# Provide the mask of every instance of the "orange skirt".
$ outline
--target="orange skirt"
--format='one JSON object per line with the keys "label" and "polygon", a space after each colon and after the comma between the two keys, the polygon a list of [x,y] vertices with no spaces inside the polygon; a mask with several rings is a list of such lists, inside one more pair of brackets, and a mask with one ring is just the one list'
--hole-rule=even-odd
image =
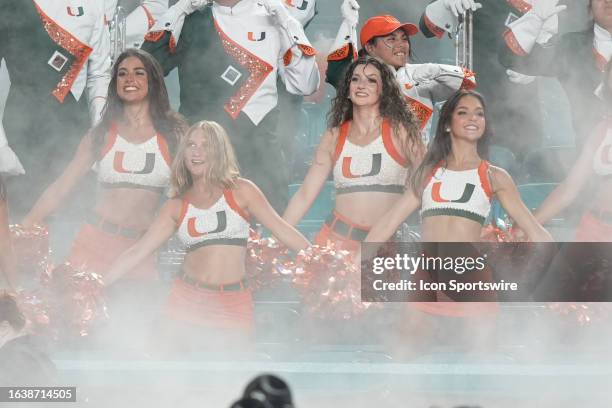
{"label": "orange skirt", "polygon": [[598,219],[590,212],[586,212],[582,218],[575,235],[575,241],[580,242],[612,242],[612,224],[605,223]]}
{"label": "orange skirt", "polygon": [[332,215],[333,217],[332,226],[325,223],[317,234],[314,239],[314,244],[321,246],[327,246],[334,243],[335,248],[355,253],[360,250],[361,242],[350,238],[347,236],[335,232],[332,227],[338,221],[342,222],[351,228],[359,229],[365,231],[369,230],[369,227],[359,225],[354,223],[348,218],[344,216],[335,210],[334,210]]}
{"label": "orange skirt", "polygon": [[[97,227],[84,222],[81,227],[73,244],[68,260],[73,265],[78,268],[84,268],[97,273],[103,276],[107,272],[114,261],[125,251],[137,242],[137,239],[129,238],[103,231]],[[124,277],[125,279],[146,280],[154,280],[158,278],[156,257],[152,255],[145,260],[135,269],[130,272]]]}
{"label": "orange skirt", "polygon": [[198,327],[223,330],[237,330],[252,333],[254,325],[254,306],[251,291],[247,289],[236,291],[218,291],[195,287],[178,278],[174,283],[165,306],[164,314],[166,318]]}

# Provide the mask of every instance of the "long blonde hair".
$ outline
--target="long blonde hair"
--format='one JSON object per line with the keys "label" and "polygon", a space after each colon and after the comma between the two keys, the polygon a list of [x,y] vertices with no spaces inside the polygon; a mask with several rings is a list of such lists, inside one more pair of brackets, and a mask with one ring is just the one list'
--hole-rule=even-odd
{"label": "long blonde hair", "polygon": [[235,186],[236,179],[241,175],[235,153],[225,129],[217,123],[213,121],[200,121],[191,126],[180,140],[177,154],[172,166],[171,187],[172,187],[171,194],[174,197],[184,194],[187,190],[193,186],[193,180],[190,172],[187,168],[185,162],[185,151],[188,146],[189,140],[192,134],[196,132],[201,132],[205,138],[206,152],[206,160],[208,167],[204,178],[206,183],[212,186],[218,186],[224,188],[231,188]]}

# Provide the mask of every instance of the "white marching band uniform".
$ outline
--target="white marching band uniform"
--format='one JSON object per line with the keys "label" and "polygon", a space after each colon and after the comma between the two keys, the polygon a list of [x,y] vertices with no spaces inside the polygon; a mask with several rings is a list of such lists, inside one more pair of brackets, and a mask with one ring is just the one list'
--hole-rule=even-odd
{"label": "white marching band uniform", "polygon": [[[106,95],[110,78],[110,40],[107,24],[113,19],[119,0],[105,0],[103,7],[97,2],[81,2],[73,0],[36,0],[35,4],[39,9],[59,26],[67,31],[79,41],[92,49],[87,60],[80,69],[76,78],[70,87],[70,91],[78,102],[86,88],[87,97],[92,125],[99,119],[106,99]],[[126,46],[138,48],[142,43],[147,32],[151,29],[155,22],[168,8],[168,0],[143,0],[141,4],[126,17]],[[20,162],[8,144],[2,123],[0,125],[0,172],[11,175],[24,174],[24,170]],[[0,78],[3,82],[2,86],[8,89],[10,81],[5,64],[2,64]]]}

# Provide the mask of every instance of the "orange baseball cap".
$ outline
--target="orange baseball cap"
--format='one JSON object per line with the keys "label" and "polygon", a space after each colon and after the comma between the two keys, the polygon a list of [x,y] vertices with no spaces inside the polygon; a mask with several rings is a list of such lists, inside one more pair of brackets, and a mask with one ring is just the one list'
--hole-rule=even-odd
{"label": "orange baseball cap", "polygon": [[366,43],[375,37],[388,35],[401,28],[405,31],[408,36],[416,35],[419,31],[418,28],[415,24],[409,23],[402,23],[396,18],[390,15],[382,15],[380,16],[374,16],[366,21],[360,32],[360,38],[361,46],[364,47]]}

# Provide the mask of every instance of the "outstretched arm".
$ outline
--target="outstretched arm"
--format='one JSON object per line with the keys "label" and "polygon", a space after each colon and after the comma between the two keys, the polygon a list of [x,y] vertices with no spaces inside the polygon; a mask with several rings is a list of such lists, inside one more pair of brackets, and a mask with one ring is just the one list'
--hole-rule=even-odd
{"label": "outstretched arm", "polygon": [[283,219],[292,225],[297,225],[310,208],[320,192],[328,177],[333,167],[333,153],[336,130],[327,130],[323,136],[315,154],[313,162],[305,178],[303,183],[291,199],[288,206],[283,215]]}
{"label": "outstretched arm", "polygon": [[25,227],[30,227],[44,222],[45,218],[54,213],[57,209],[83,177],[91,168],[95,161],[94,146],[94,137],[90,134],[83,136],[76,153],[72,160],[59,178],[52,183],[44,192],[24,219],[22,223]]}
{"label": "outstretched arm", "polygon": [[111,284],[136,267],[145,259],[155,251],[173,235],[177,227],[177,222],[181,209],[181,199],[174,199],[169,201],[164,205],[155,219],[145,234],[135,244],[120,255],[113,264],[104,279],[107,286]]}
{"label": "outstretched arm", "polygon": [[236,192],[239,205],[258,220],[265,227],[284,244],[292,250],[297,251],[309,247],[310,243],[302,234],[278,215],[259,188],[254,183],[240,178]]}
{"label": "outstretched arm", "polygon": [[340,86],[347,68],[357,56],[358,50],[358,41],[356,28],[359,20],[359,5],[356,0],[344,0],[341,6],[341,12],[343,19],[327,59],[328,63],[326,74],[326,82],[330,83],[336,89]]}
{"label": "outstretched arm", "polygon": [[593,172],[592,161],[601,138],[601,132],[605,132],[608,129],[599,127],[590,137],[577,160],[574,164],[565,180],[552,191],[534,213],[538,222],[544,224],[572,203],[585,185]]}
{"label": "outstretched arm", "polygon": [[310,95],[317,91],[320,81],[320,76],[315,57],[315,51],[305,34],[302,24],[293,18],[281,0],[260,0],[261,4],[270,16],[272,22],[276,27],[280,36],[281,48],[279,58],[279,74],[288,92],[297,95]]}
{"label": "outstretched arm", "polygon": [[495,194],[503,207],[508,214],[525,232],[531,241],[538,242],[549,242],[554,240],[549,232],[545,230],[525,205],[522,200],[514,182],[511,177],[505,170],[492,166],[490,172],[491,183]]}

